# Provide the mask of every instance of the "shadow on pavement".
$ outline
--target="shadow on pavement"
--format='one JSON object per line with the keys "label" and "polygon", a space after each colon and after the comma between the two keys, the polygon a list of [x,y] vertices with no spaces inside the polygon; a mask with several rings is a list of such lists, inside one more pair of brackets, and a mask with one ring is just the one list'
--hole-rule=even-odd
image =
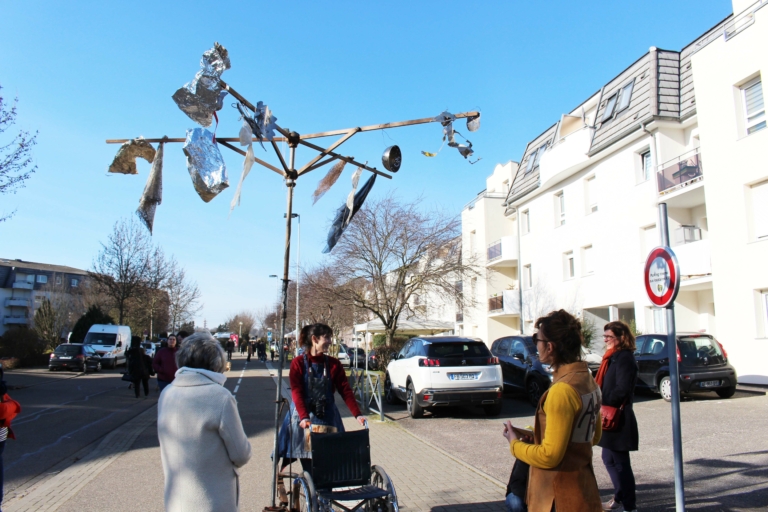
{"label": "shadow on pavement", "polygon": [[506,510],[505,503],[502,499],[501,501],[480,502],[452,505],[444,505],[432,507],[430,510],[433,512],[474,512],[478,510]]}

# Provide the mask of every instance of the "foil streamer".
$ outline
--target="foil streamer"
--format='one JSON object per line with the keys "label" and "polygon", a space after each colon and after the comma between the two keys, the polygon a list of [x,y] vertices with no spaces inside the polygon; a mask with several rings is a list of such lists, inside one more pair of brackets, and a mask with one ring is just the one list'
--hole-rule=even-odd
{"label": "foil streamer", "polygon": [[479,114],[476,116],[467,118],[467,127],[470,132],[473,132],[477,131],[480,127],[480,119],[481,115]]}
{"label": "foil streamer", "polygon": [[155,149],[147,141],[142,138],[135,138],[123,144],[118,151],[113,161],[109,167],[108,171],[112,173],[133,174],[138,174],[136,163],[136,158],[140,157],[152,163],[155,157]]}
{"label": "foil streamer", "polygon": [[211,126],[213,113],[221,109],[223,105],[223,99],[227,92],[221,88],[219,79],[224,71],[230,68],[230,62],[227,50],[216,42],[214,47],[204,53],[200,63],[201,68],[190,83],[186,84],[174,93],[173,99],[181,110],[197,123],[205,127]]}
{"label": "foil streamer", "polygon": [[474,153],[474,151],[472,148],[472,143],[468,140],[465,139],[467,143],[466,145],[458,143],[449,143],[449,147],[457,148],[460,154],[466,159]]}
{"label": "foil streamer", "polygon": [[377,174],[373,174],[359,190],[355,195],[352,209],[348,208],[347,204],[342,205],[338,210],[328,235],[327,244],[322,252],[326,254],[330,252],[335,246],[354,216],[361,207],[375,182]]}
{"label": "foil streamer", "polygon": [[445,111],[438,116],[434,118],[434,121],[440,122],[443,127],[443,138],[444,142],[447,139],[449,143],[455,142],[454,136],[453,123],[456,119],[454,115],[446,111]]}
{"label": "foil streamer", "polygon": [[148,179],[137,210],[137,214],[152,235],[154,218],[157,206],[162,203],[162,177],[164,146],[162,141],[159,145],[154,158]]}
{"label": "foil streamer", "polygon": [[236,206],[240,206],[240,201],[242,186],[245,178],[246,178],[255,162],[252,144],[249,144],[244,161],[242,173],[234,196],[230,205],[230,215]]}
{"label": "foil streamer", "polygon": [[202,128],[195,128],[187,131],[187,137],[183,149],[186,156],[187,166],[196,191],[205,202],[209,202],[218,194],[229,186],[226,168],[224,161],[217,145],[213,140],[212,132]]}

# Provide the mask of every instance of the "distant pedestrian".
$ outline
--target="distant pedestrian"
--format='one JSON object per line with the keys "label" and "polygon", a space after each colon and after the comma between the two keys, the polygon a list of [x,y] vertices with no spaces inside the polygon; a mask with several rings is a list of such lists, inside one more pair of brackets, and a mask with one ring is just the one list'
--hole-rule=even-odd
{"label": "distant pedestrian", "polygon": [[248,342],[247,345],[247,360],[249,363],[254,352],[254,343],[252,342]]}
{"label": "distant pedestrian", "polygon": [[506,423],[503,435],[510,443],[510,450],[515,458],[530,465],[526,502],[529,512],[549,512],[553,510],[573,512],[592,512],[601,510],[601,499],[592,464],[593,447],[601,438],[600,413],[600,391],[591,374],[586,362],[581,361],[582,334],[580,322],[565,310],[558,310],[536,320],[535,327],[539,330],[533,336],[541,363],[550,365],[553,371],[553,383],[540,399],[536,411],[533,443],[527,443],[518,436],[510,421]]}
{"label": "distant pedestrian", "polygon": [[179,371],[173,385],[160,395],[157,426],[164,476],[164,509],[169,512],[184,512],[193,510],[198,512],[237,511],[239,506],[239,469],[251,459],[252,450],[242,425],[236,400],[223,385],[227,378],[223,373],[226,366],[224,352],[219,342],[206,332],[198,332],[187,338],[178,352]]}
{"label": "distant pedestrian", "polygon": [[233,351],[235,347],[234,346],[234,342],[230,339],[226,344],[227,357],[227,361],[231,361]]}
{"label": "distant pedestrian", "polygon": [[[176,372],[178,368],[176,362],[176,354],[178,349],[177,336],[170,335],[167,341],[167,346],[158,350],[154,357],[152,365],[154,370],[157,374],[157,381],[160,392],[174,380]],[[178,335],[180,337],[181,331]]]}
{"label": "distant pedestrian", "polygon": [[19,403],[11,398],[7,392],[7,387],[3,377],[2,365],[0,365],[0,506],[2,503],[4,488],[4,479],[3,456],[5,445],[7,438],[16,439],[13,431],[11,427],[11,421],[21,412],[21,407]]}
{"label": "distant pedestrian", "polygon": [[239,342],[239,351],[241,355],[246,351],[246,348],[247,342],[241,339]]}
{"label": "distant pedestrian", "polygon": [[[614,487],[614,497],[603,505],[603,511],[617,510],[622,507],[627,512],[636,511],[636,484],[630,460],[630,451],[638,451],[639,435],[637,421],[633,409],[633,396],[638,373],[638,368],[634,355],[636,348],[635,339],[628,325],[621,321],[613,321],[604,326],[604,340],[607,349],[595,380],[602,390],[603,418],[603,433],[599,444],[602,448],[602,459]],[[606,424],[611,413],[616,414],[615,428],[606,430]]]}
{"label": "distant pedestrian", "polygon": [[154,373],[152,369],[152,361],[146,354],[144,349],[141,345],[141,339],[137,336],[132,336],[130,348],[126,350],[127,372],[130,376],[135,394],[136,399],[140,397],[140,384],[143,386],[145,398],[149,393],[149,382],[150,374]]}
{"label": "distant pedestrian", "polygon": [[270,344],[271,361],[274,362],[276,353],[274,344]]}

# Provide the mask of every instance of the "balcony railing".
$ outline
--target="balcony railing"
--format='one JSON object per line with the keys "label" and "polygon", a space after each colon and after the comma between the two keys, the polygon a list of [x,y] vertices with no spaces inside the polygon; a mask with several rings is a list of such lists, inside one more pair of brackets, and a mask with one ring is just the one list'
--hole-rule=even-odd
{"label": "balcony railing", "polygon": [[697,148],[660,165],[657,174],[658,191],[660,195],[668,194],[678,189],[703,179],[703,167],[700,152]]}
{"label": "balcony railing", "polygon": [[30,303],[29,299],[13,298],[7,298],[5,302],[5,307],[29,307]]}
{"label": "balcony railing", "polygon": [[500,239],[488,246],[487,251],[487,258],[488,262],[494,261],[502,256],[502,243]]}
{"label": "balcony railing", "polygon": [[503,310],[503,296],[495,296],[497,297],[492,297],[488,299],[488,311],[491,312]]}
{"label": "balcony railing", "polygon": [[21,289],[32,290],[34,287],[34,283],[32,283],[24,281],[17,281],[12,284],[12,288],[15,289]]}
{"label": "balcony railing", "polygon": [[28,318],[21,316],[5,316],[2,322],[6,325],[26,325],[28,322]]}

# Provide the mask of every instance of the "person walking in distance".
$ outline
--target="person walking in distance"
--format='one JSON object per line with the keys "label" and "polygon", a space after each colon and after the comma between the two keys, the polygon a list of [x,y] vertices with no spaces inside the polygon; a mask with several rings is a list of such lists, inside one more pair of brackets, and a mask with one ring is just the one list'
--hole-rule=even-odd
{"label": "person walking in distance", "polygon": [[254,347],[253,342],[250,342],[250,340],[247,344],[247,360],[249,363],[254,352]]}
{"label": "person walking in distance", "polygon": [[147,397],[149,393],[149,379],[152,372],[152,361],[141,346],[141,339],[137,336],[132,336],[130,348],[126,352],[126,359],[127,373],[130,375],[136,398],[140,397],[140,383],[143,387],[144,391],[144,396]]}
{"label": "person walking in distance", "polygon": [[276,353],[275,346],[274,344],[270,344],[270,349],[271,361],[274,362]]}
{"label": "person walking in distance", "polygon": [[171,335],[168,338],[166,347],[159,349],[155,355],[152,365],[154,370],[157,374],[157,381],[160,392],[175,379],[175,374],[178,369],[176,361],[176,355],[178,348],[178,338],[182,333],[181,331],[177,336]]}
{"label": "person walking in distance", "polygon": [[234,348],[234,343],[231,339],[226,343],[227,361],[231,361]]}
{"label": "person walking in distance", "polygon": [[592,464],[593,447],[601,438],[600,409],[601,393],[590,372],[586,362],[581,361],[582,334],[580,322],[565,310],[558,310],[536,320],[535,326],[538,331],[533,336],[541,363],[552,365],[553,383],[540,399],[536,411],[532,444],[524,441],[509,421],[505,425],[503,435],[509,442],[509,448],[515,458],[531,465],[526,496],[527,509],[531,512],[593,512],[601,510],[601,499]]}
{"label": "person walking in distance", "polygon": [[[602,401],[604,414],[602,438],[598,444],[602,447],[602,459],[614,488],[614,496],[607,502],[603,504],[603,510],[612,511],[622,508],[627,512],[636,511],[636,484],[630,460],[630,451],[638,451],[639,437],[637,421],[633,409],[634,388],[637,380],[638,368],[634,355],[636,348],[635,339],[628,325],[621,321],[613,321],[604,326],[604,338],[606,350],[595,380],[602,391]],[[611,425],[606,424],[612,414],[615,418]]]}

